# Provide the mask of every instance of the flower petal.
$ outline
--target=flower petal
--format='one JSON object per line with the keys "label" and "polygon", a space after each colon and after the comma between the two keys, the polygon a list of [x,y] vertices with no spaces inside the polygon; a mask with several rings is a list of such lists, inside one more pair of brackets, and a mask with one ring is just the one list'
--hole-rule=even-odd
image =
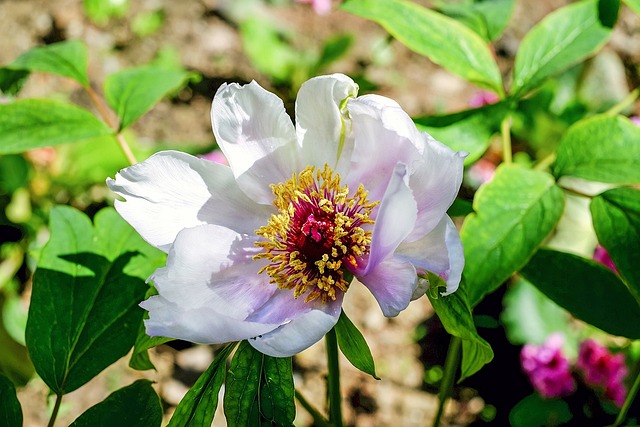
{"label": "flower petal", "polygon": [[448,295],[455,291],[459,285],[464,265],[464,256],[463,249],[459,234],[451,219],[445,215],[437,226],[429,233],[418,240],[411,242],[403,242],[395,251],[396,256],[412,263],[416,268],[431,271],[444,279],[447,283],[446,292],[442,295]]}
{"label": "flower petal", "polygon": [[341,302],[335,301],[325,304],[324,310],[317,309],[313,309],[292,320],[288,323],[268,333],[249,339],[249,342],[254,348],[263,353],[275,357],[287,357],[299,353],[312,345],[318,341],[337,323],[341,309]]}
{"label": "flower petal", "polygon": [[252,202],[237,186],[229,168],[225,166],[217,164],[182,153],[173,151],[163,151],[155,154],[145,161],[120,171],[114,179],[107,179],[107,186],[127,201],[115,200],[115,207],[122,217],[130,223],[143,238],[166,253],[180,230],[207,223],[220,224],[241,232],[252,232],[265,222],[272,210]]}
{"label": "flower petal", "polygon": [[325,163],[334,168],[338,157],[342,137],[346,136],[345,128],[347,124],[340,109],[342,103],[346,98],[357,96],[358,86],[348,77],[341,74],[315,77],[309,80],[302,85],[297,96],[296,105],[296,129],[298,140],[302,146],[302,155],[305,165],[323,167]]}
{"label": "flower petal", "polygon": [[357,279],[369,289],[377,300],[384,315],[388,317],[394,317],[407,307],[412,298],[413,293],[418,283],[416,270],[411,263],[395,257],[391,257],[376,265],[372,271],[363,276],[357,275]]}

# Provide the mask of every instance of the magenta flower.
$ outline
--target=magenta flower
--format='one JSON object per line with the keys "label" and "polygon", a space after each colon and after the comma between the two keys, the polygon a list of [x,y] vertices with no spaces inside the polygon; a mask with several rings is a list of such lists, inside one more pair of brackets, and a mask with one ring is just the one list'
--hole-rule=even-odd
{"label": "magenta flower", "polygon": [[296,0],[296,2],[301,3],[310,4],[316,14],[321,15],[327,15],[331,10],[331,0]]}
{"label": "magenta flower", "polygon": [[498,95],[493,92],[484,90],[483,91],[479,91],[473,94],[470,98],[468,102],[469,107],[474,108],[478,108],[483,106],[497,103],[500,99]]}
{"label": "magenta flower", "polygon": [[529,378],[534,388],[542,397],[549,398],[555,398],[568,395],[575,391],[576,387],[575,381],[571,374],[571,367],[569,361],[562,353],[562,346],[565,338],[560,334],[552,334],[543,345],[539,346],[528,344],[523,347],[521,353],[521,362],[523,369]]}
{"label": "magenta flower", "polygon": [[605,347],[601,345],[592,339],[588,339],[581,343],[576,366],[583,374],[584,379],[587,384],[595,387],[599,387],[604,389],[606,397],[611,400],[619,407],[621,407],[626,397],[626,388],[624,384],[624,380],[628,372],[623,353],[613,354]]}
{"label": "magenta flower", "polygon": [[145,325],[148,335],[173,337],[200,343],[218,343],[247,339],[256,349],[271,356],[288,356],[300,352],[322,338],[336,324],[353,275],[373,293],[385,316],[395,316],[425,291],[418,286],[417,273],[431,271],[446,280],[446,295],[457,289],[464,262],[459,234],[446,212],[456,196],[461,182],[464,157],[417,130],[409,116],[393,100],[373,95],[356,97],[358,86],[346,76],[338,74],[311,79],[302,86],[297,97],[295,128],[285,111],[282,101],[253,82],[244,86],[233,84],[220,86],[213,101],[211,117],[215,136],[230,165],[226,166],[174,151],[159,152],[140,164],[124,169],[107,182],[111,189],[126,200],[114,203],[117,210],[148,242],[168,253],[167,266],[157,270],[151,277],[159,294],[140,304],[150,313]]}
{"label": "magenta flower", "polygon": [[218,149],[214,149],[214,150],[208,153],[201,155],[197,156],[200,158],[208,160],[217,163],[225,165],[228,165],[228,161],[224,154]]}
{"label": "magenta flower", "polygon": [[611,258],[605,248],[600,245],[597,245],[594,251],[593,260],[607,267],[618,274],[618,271],[613,262]]}

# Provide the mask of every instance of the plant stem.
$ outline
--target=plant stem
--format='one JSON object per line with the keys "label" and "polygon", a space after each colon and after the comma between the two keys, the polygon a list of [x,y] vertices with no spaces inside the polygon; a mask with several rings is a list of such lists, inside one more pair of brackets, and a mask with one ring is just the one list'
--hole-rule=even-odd
{"label": "plant stem", "polygon": [[557,156],[555,152],[553,152],[540,160],[534,165],[533,169],[535,170],[542,171],[546,169],[553,164],[553,163],[556,159]]}
{"label": "plant stem", "polygon": [[614,427],[620,426],[625,420],[629,409],[635,398],[640,388],[640,370],[639,370],[635,380],[614,423],[613,426]]}
{"label": "plant stem", "polygon": [[313,425],[320,427],[333,427],[318,410],[311,405],[297,389],[295,391],[295,397],[304,409],[310,414],[313,419]]}
{"label": "plant stem", "polygon": [[451,392],[459,363],[461,346],[462,340],[458,337],[452,336],[449,346],[445,362],[443,378],[440,385],[438,410],[433,423],[433,427],[439,427],[444,411],[444,405]]}
{"label": "plant stem", "polygon": [[508,113],[501,123],[502,148],[503,154],[503,159],[504,163],[508,164],[512,164],[512,154],[511,135],[510,131],[511,123],[511,117]]}
{"label": "plant stem", "polygon": [[328,378],[327,382],[329,403],[329,422],[336,427],[343,427],[342,412],[341,408],[342,398],[340,387],[340,378],[337,337],[334,327],[325,335],[328,366]]}
{"label": "plant stem", "polygon": [[56,397],[56,402],[55,402],[51,417],[48,424],[48,427],[53,427],[58,414],[60,408],[63,395],[61,394],[57,394]]}
{"label": "plant stem", "polygon": [[617,104],[610,108],[606,113],[608,115],[617,115],[628,107],[633,104],[640,94],[640,88],[636,88],[635,90],[630,93],[621,101]]}

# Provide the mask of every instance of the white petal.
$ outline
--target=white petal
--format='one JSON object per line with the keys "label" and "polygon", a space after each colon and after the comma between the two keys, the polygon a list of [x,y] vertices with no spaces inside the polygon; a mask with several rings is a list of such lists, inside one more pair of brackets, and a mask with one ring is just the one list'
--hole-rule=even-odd
{"label": "white petal", "polygon": [[342,137],[346,137],[346,120],[339,108],[345,99],[357,96],[358,86],[348,77],[341,74],[316,77],[309,80],[302,85],[297,96],[296,105],[296,128],[298,139],[302,146],[302,154],[305,164],[320,167],[326,163],[334,167],[338,158],[338,152]]}
{"label": "white petal", "polygon": [[179,152],[167,151],[155,154],[145,161],[120,171],[115,179],[107,179],[107,186],[127,201],[116,200],[115,206],[120,215],[132,225],[145,240],[166,252],[180,230],[207,223],[220,224],[242,232],[251,232],[264,224],[271,213],[270,209],[259,205],[248,198],[237,186],[229,168]]}
{"label": "white petal", "polygon": [[398,163],[395,168],[391,179],[376,215],[368,261],[366,268],[363,274],[367,274],[375,268],[378,264],[389,256],[407,236],[414,227],[417,214],[416,204],[411,190],[408,186],[408,173],[406,165]]}
{"label": "white petal", "polygon": [[266,334],[249,339],[249,342],[254,348],[263,353],[275,357],[287,357],[299,353],[312,345],[318,341],[337,323],[340,313],[341,307],[339,302],[335,301],[325,305],[323,310],[317,309],[311,310],[294,319],[288,323]]}
{"label": "white petal", "polygon": [[377,300],[384,315],[388,317],[392,317],[396,316],[407,307],[412,298],[413,294],[418,282],[415,268],[408,262],[395,257],[392,257],[376,265],[372,271],[365,275],[358,275],[357,279],[369,289]]}
{"label": "white petal", "polygon": [[403,242],[395,251],[396,256],[410,262],[418,269],[431,271],[444,279],[447,284],[446,292],[442,295],[447,295],[455,291],[459,285],[464,264],[464,256],[463,249],[459,234],[455,226],[449,217],[445,215],[437,226],[429,233],[418,240],[409,243]]}

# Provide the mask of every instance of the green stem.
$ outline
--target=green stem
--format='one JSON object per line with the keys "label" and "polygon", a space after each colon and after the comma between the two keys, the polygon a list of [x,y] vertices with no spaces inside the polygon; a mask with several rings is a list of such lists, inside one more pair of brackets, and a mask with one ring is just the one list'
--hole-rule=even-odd
{"label": "green stem", "polygon": [[610,108],[606,113],[608,115],[617,115],[620,113],[632,104],[633,104],[640,94],[640,88],[636,88],[635,90],[630,93],[621,101],[617,104]]}
{"label": "green stem", "polygon": [[613,427],[619,426],[625,421],[628,411],[636,396],[640,388],[640,369],[636,378],[633,384],[617,417],[613,425]]}
{"label": "green stem", "polygon": [[535,164],[533,168],[534,170],[543,171],[545,170],[552,165],[555,161],[557,156],[555,152],[553,152],[540,160]]}
{"label": "green stem", "polygon": [[450,342],[445,362],[443,378],[440,386],[438,410],[433,423],[433,427],[439,427],[444,411],[444,406],[448,397],[450,396],[454,381],[458,368],[460,356],[461,344],[462,342],[460,338],[453,336]]}
{"label": "green stem", "polygon": [[508,164],[512,164],[512,154],[511,135],[510,131],[511,123],[511,115],[507,114],[501,123],[502,148],[503,154],[503,159],[504,163]]}
{"label": "green stem", "polygon": [[318,410],[311,405],[297,389],[295,391],[295,397],[304,409],[310,414],[313,419],[313,425],[320,427],[333,427]]}
{"label": "green stem", "polygon": [[342,401],[342,397],[340,389],[340,378],[337,336],[334,328],[332,329],[325,335],[328,366],[328,378],[327,382],[329,403],[329,422],[336,427],[343,427],[342,412],[341,405]]}
{"label": "green stem", "polygon": [[51,417],[48,424],[48,427],[53,427],[58,414],[60,408],[63,395],[62,394],[58,394],[57,396],[56,394],[56,402],[55,402]]}

